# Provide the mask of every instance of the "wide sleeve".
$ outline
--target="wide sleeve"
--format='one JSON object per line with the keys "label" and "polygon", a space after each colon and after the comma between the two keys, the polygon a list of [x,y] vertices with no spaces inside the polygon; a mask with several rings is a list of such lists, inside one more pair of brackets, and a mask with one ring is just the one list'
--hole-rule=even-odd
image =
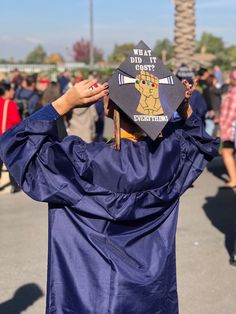
{"label": "wide sleeve", "polygon": [[61,143],[58,139],[56,120],[58,118],[54,112],[55,119],[52,119],[53,106],[42,109],[22,122],[22,123],[6,132],[0,139],[0,157],[13,177],[26,194],[36,200],[57,203],[62,203],[68,205],[72,205],[78,202],[81,198],[83,194],[83,187],[86,184],[82,178],[83,172],[87,165],[86,144],[78,137],[67,137]]}
{"label": "wide sleeve", "polygon": [[201,93],[199,91],[195,90],[193,93],[192,97],[190,99],[190,104],[193,110],[196,114],[200,116],[200,118],[204,121],[206,113],[207,113],[207,105],[205,100]]}
{"label": "wide sleeve", "polygon": [[205,130],[204,125],[199,117],[193,113],[175,132],[180,144],[180,161],[177,169],[173,178],[173,187],[179,195],[183,194],[187,188],[189,188],[202,172],[205,168],[208,162],[210,162],[214,157],[218,155],[218,151],[220,142],[220,139],[211,137]]}

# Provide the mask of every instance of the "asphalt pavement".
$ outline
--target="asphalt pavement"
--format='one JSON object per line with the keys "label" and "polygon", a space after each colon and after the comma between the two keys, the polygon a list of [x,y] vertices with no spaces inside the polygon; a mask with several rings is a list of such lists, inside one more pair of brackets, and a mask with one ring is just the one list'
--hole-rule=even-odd
{"label": "asphalt pavement", "polygon": [[[227,177],[221,158],[219,157],[212,162],[195,183],[182,197],[180,204],[177,234],[177,276],[180,314],[236,314],[236,267],[229,265],[229,254],[232,249],[233,241],[233,234],[236,218],[236,191],[220,189]],[[47,268],[47,204],[33,201],[22,192],[14,194],[9,194],[8,175],[5,171],[0,185],[5,187],[0,191],[0,291],[0,314],[17,314],[21,313],[30,314],[44,314],[45,304],[46,272]]]}

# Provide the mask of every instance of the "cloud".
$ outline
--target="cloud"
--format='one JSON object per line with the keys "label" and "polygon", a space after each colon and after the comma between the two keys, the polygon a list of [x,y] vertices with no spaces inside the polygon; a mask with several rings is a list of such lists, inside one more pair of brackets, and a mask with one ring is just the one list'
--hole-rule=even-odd
{"label": "cloud", "polygon": [[34,45],[44,44],[44,41],[40,39],[33,37],[26,37],[25,40],[27,43]]}
{"label": "cloud", "polygon": [[8,43],[12,42],[12,38],[10,36],[6,35],[2,35],[1,37],[0,35],[0,43],[4,43],[2,44],[7,43]]}

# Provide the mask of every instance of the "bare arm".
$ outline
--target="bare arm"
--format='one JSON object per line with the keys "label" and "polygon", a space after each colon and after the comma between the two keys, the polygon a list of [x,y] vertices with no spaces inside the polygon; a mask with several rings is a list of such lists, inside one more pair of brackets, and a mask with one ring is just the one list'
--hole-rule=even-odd
{"label": "bare arm", "polygon": [[182,82],[186,88],[185,94],[185,98],[184,99],[178,108],[177,111],[181,118],[184,120],[188,119],[191,115],[192,113],[192,109],[190,105],[189,104],[189,100],[192,94],[192,93],[195,89],[197,85],[197,80],[194,81],[193,85],[188,82],[187,80],[183,80]]}

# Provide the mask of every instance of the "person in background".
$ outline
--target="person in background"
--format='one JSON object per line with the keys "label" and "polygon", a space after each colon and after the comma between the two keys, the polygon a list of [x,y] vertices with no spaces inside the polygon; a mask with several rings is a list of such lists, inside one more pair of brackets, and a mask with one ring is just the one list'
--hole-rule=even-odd
{"label": "person in background", "polygon": [[[68,135],[75,135],[81,137],[85,142],[90,143],[96,141],[97,139],[96,129],[99,118],[96,108],[95,104],[90,105],[92,106],[82,108],[78,107],[79,108],[75,108],[66,114],[67,130]],[[74,78],[69,86],[67,87],[70,88],[76,84],[76,80],[79,80],[79,82],[82,82],[83,80],[80,72],[77,72],[77,75],[76,72]]]}
{"label": "person in background", "polygon": [[[1,84],[0,85],[0,136],[12,127],[20,123],[21,122],[21,118],[16,103],[12,100],[14,93],[14,89],[12,85],[8,83],[3,83]],[[15,193],[21,190],[15,181],[13,177],[9,174],[10,184],[11,184],[11,188],[10,192]],[[0,178],[1,178],[3,163],[0,159]]]}
{"label": "person in background", "polygon": [[38,78],[37,80],[37,84],[36,87],[40,94],[42,94],[45,90],[50,82],[49,78],[47,73],[41,73]]}
{"label": "person in background", "polygon": [[[223,102],[221,106],[220,119],[220,135],[222,142],[222,154],[223,160],[229,176],[229,180],[223,188],[232,189],[236,190],[236,70],[231,72],[230,78],[231,76],[230,86],[227,92]],[[230,255],[230,259],[229,261],[232,266],[236,266],[236,225],[234,221],[234,228],[233,232],[234,240],[232,253]]]}
{"label": "person in background", "polygon": [[99,76],[98,72],[94,70],[90,70],[88,75],[88,79],[91,80],[95,80],[93,79],[99,80]]}
{"label": "person in background", "polygon": [[6,83],[6,78],[5,74],[1,73],[0,74],[0,85],[2,82],[2,84]]}
{"label": "person in background", "polygon": [[17,68],[15,68],[12,73],[11,83],[14,85],[15,92],[18,88],[19,86],[20,88],[23,78],[23,77]]}
{"label": "person in background", "polygon": [[76,71],[73,75],[70,76],[68,84],[64,87],[64,92],[62,93],[64,93],[70,88],[77,83],[78,83],[84,80],[82,73],[80,71]]}
{"label": "person in background", "polygon": [[[41,100],[41,106],[43,106],[46,104],[51,103],[61,96],[59,83],[55,81],[51,81],[47,86],[42,95]],[[58,136],[61,141],[66,135],[67,137],[66,126],[65,121],[66,117],[61,117],[61,118],[57,120]]]}
{"label": "person in background", "polygon": [[83,74],[79,71],[76,71],[74,75],[74,84],[73,85],[77,83],[79,83],[84,80]]}
{"label": "person in background", "polygon": [[236,114],[236,69],[231,74],[231,86],[226,95],[225,99],[221,105],[220,114],[220,137],[222,141],[222,155],[224,162],[226,168],[229,176],[229,180],[223,188],[236,188],[236,155],[235,157],[236,150],[235,146]]}
{"label": "person in background", "polygon": [[197,72],[198,85],[198,89],[201,93],[203,96],[206,102],[207,106],[207,112],[205,118],[205,127],[208,134],[212,136],[214,131],[215,127],[214,121],[215,113],[211,104],[211,100],[209,90],[208,78],[210,73],[209,72],[206,68],[200,68]]}
{"label": "person in background", "polygon": [[212,108],[214,111],[214,117],[213,121],[215,125],[214,132],[213,130],[213,135],[216,135],[217,137],[219,130],[219,121],[220,107],[222,100],[222,92],[221,88],[217,87],[218,86],[216,78],[214,74],[210,74],[207,81],[209,86],[209,92],[210,100]]}
{"label": "person in background", "polygon": [[58,78],[58,82],[60,87],[60,90],[61,94],[66,93],[64,92],[68,89],[68,85],[70,82],[70,75],[68,70],[66,68],[63,72],[63,73],[60,74]]}
{"label": "person in background", "polygon": [[41,102],[42,106],[48,103],[50,103],[61,96],[59,83],[55,81],[52,81],[48,83],[47,86],[43,92],[41,99]]}
{"label": "person in background", "polygon": [[216,88],[221,88],[223,86],[224,82],[224,77],[219,65],[215,65],[213,71],[213,73],[215,77],[216,81],[215,86],[216,84]]}
{"label": "person in background", "polygon": [[35,75],[31,75],[26,77],[22,82],[20,87],[16,90],[15,94],[14,99],[18,106],[22,118],[25,118],[30,115],[34,112],[39,109],[40,97],[39,93],[36,87],[37,81],[37,79]]}
{"label": "person in background", "polygon": [[98,115],[96,109],[95,104],[92,104],[91,106],[83,108],[74,108],[71,112],[71,117],[68,123],[67,131],[68,135],[75,135],[81,137],[86,143],[90,143],[96,141],[96,123],[98,120]]}

